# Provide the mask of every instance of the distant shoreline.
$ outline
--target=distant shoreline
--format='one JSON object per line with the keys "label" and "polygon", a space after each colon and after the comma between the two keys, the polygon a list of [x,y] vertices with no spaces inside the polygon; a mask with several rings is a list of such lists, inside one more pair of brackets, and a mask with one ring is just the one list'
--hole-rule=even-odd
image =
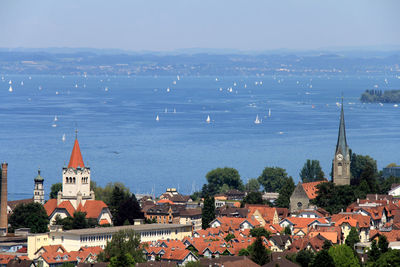
{"label": "distant shoreline", "polygon": [[380,90],[367,90],[361,95],[360,100],[363,103],[400,103],[400,90],[388,90],[384,91]]}

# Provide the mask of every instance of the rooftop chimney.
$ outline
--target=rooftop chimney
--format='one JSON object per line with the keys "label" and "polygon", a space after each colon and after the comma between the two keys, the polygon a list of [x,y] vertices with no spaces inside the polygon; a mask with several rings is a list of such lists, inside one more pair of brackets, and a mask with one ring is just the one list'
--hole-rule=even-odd
{"label": "rooftop chimney", "polygon": [[8,223],[7,216],[7,170],[8,164],[6,163],[2,163],[1,166],[1,175],[0,180],[1,178],[0,188],[1,186],[0,195],[1,195],[0,200],[0,234],[7,234]]}

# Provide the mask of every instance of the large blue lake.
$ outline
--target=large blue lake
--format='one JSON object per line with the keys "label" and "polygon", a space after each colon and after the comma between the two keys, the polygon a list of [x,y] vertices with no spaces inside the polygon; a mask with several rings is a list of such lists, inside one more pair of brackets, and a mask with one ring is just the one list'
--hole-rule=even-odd
{"label": "large blue lake", "polygon": [[[119,181],[124,183],[135,193],[149,193],[154,188],[156,194],[163,192],[167,187],[177,187],[183,193],[190,193],[201,188],[205,181],[205,174],[213,168],[228,166],[236,168],[245,182],[248,178],[258,177],[266,166],[284,167],[297,183],[299,171],[307,159],[319,159],[325,173],[329,175],[337,137],[340,107],[336,104],[344,93],[346,127],[349,146],[358,154],[368,154],[377,160],[379,169],[392,162],[399,163],[400,109],[391,104],[361,104],[358,99],[361,93],[367,89],[400,89],[400,79],[392,76],[271,76],[249,77],[171,77],[71,76],[45,76],[3,75],[4,79],[0,80],[0,160],[9,162],[9,199],[29,198],[33,193],[33,181],[39,166],[45,179],[46,196],[52,183],[61,182],[63,165],[68,163],[73,144],[76,126],[84,161],[92,170],[92,180],[103,186],[109,182]],[[263,120],[261,124],[253,123],[257,115]],[[212,123],[207,124],[206,119],[209,114]],[[14,91],[9,93],[9,80]]]}

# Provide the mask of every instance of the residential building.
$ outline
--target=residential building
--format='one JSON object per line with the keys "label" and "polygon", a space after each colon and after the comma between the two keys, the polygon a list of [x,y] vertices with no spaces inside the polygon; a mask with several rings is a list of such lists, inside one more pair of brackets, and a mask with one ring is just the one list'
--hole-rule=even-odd
{"label": "residential building", "polygon": [[99,246],[104,249],[108,241],[112,240],[112,235],[121,230],[133,230],[139,234],[142,242],[155,241],[161,239],[176,239],[181,240],[192,235],[192,225],[170,224],[146,224],[142,225],[134,225],[111,227],[87,228],[88,229],[70,230],[64,231],[58,227],[51,227],[51,231],[47,233],[33,234],[28,234],[28,254],[29,258],[33,258],[38,249],[44,246],[55,245],[61,245],[68,251],[76,251],[83,247],[94,247]]}

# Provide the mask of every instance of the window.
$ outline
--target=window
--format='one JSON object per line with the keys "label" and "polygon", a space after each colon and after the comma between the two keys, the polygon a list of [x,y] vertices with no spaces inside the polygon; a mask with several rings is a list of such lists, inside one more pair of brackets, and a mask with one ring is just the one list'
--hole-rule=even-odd
{"label": "window", "polygon": [[298,208],[301,208],[302,207],[302,203],[300,202],[297,203]]}

